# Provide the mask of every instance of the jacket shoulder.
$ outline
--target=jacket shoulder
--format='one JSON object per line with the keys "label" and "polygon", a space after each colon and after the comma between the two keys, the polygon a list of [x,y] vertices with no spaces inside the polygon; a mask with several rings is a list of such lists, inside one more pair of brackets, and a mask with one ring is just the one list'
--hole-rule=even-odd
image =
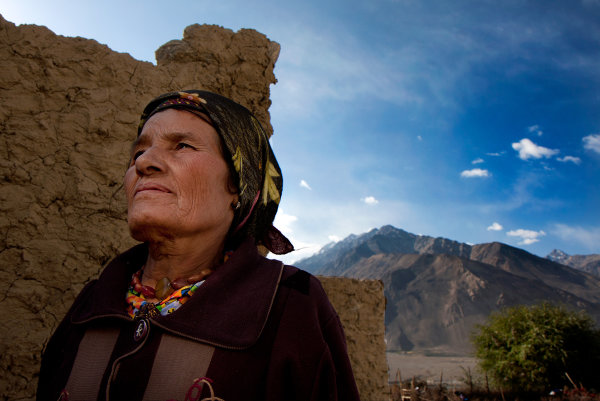
{"label": "jacket shoulder", "polygon": [[281,281],[281,285],[299,292],[304,295],[317,296],[326,296],[322,285],[319,279],[310,273],[294,266],[285,265]]}
{"label": "jacket shoulder", "polygon": [[338,316],[328,297],[319,279],[310,273],[296,267],[285,265],[282,277],[280,287],[289,291],[288,302],[292,302],[295,304],[302,304],[306,307],[317,311],[318,317],[321,322],[328,321],[331,317]]}

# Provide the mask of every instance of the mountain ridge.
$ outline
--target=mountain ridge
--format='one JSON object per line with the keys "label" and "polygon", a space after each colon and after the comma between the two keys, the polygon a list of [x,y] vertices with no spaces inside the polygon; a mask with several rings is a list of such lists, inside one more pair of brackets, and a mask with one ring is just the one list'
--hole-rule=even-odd
{"label": "mountain ridge", "polygon": [[472,351],[469,338],[476,325],[483,323],[489,314],[504,307],[548,301],[561,304],[575,310],[586,310],[596,321],[600,321],[600,278],[506,244],[496,242],[473,245],[462,243],[445,238],[416,235],[388,225],[360,235],[352,235],[341,241],[323,248],[319,253],[295,263],[299,267],[321,275],[337,275],[361,279],[380,279],[383,283],[387,301],[386,312],[386,341],[389,349],[412,350],[437,349],[467,354]]}
{"label": "mountain ridge", "polygon": [[578,255],[570,255],[558,249],[554,249],[551,253],[546,256],[550,260],[569,266],[595,275],[600,276],[600,254]]}

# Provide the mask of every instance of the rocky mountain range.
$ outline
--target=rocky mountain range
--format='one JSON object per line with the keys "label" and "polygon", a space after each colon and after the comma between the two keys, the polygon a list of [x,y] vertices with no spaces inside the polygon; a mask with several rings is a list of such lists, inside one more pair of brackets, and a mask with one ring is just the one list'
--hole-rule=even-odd
{"label": "rocky mountain range", "polygon": [[562,251],[555,249],[546,257],[551,260],[595,275],[600,277],[600,254],[582,255],[569,255]]}
{"label": "rocky mountain range", "polygon": [[386,339],[388,350],[430,350],[460,354],[471,352],[470,337],[476,325],[483,323],[489,314],[504,307],[522,304],[533,304],[545,301],[561,304],[576,310],[584,310],[600,322],[600,278],[588,273],[549,259],[536,256],[521,249],[497,242],[471,245],[446,239],[412,234],[391,226],[384,226],[361,235],[352,235],[339,242],[327,245],[318,253],[295,264],[315,274],[381,280],[384,284],[386,299]]}

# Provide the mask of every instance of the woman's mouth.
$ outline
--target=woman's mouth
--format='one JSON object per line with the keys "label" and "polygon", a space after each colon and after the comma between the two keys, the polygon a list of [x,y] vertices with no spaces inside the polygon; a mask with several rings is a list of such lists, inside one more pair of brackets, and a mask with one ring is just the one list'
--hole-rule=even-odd
{"label": "woman's mouth", "polygon": [[162,185],[154,183],[143,183],[136,188],[135,193],[136,195],[141,192],[152,191],[162,192],[166,193],[170,193],[171,191],[166,187]]}

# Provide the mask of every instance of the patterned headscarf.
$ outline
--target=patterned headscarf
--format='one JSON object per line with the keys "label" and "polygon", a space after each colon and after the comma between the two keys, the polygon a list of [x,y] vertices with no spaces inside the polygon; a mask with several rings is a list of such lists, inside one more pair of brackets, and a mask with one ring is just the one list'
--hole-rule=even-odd
{"label": "patterned headscarf", "polygon": [[249,110],[227,98],[207,91],[188,90],[181,92],[170,92],[153,99],[144,109],[138,129],[139,137],[145,124],[152,115],[163,110],[171,108],[197,113],[203,113],[209,117],[213,126],[220,136],[225,147],[224,156],[238,189],[240,206],[235,212],[233,221],[227,239],[229,243],[236,243],[248,236],[253,237],[258,245],[262,245],[275,254],[286,254],[294,249],[290,241],[272,225],[280,200],[283,184],[282,175],[265,132],[258,121]]}

